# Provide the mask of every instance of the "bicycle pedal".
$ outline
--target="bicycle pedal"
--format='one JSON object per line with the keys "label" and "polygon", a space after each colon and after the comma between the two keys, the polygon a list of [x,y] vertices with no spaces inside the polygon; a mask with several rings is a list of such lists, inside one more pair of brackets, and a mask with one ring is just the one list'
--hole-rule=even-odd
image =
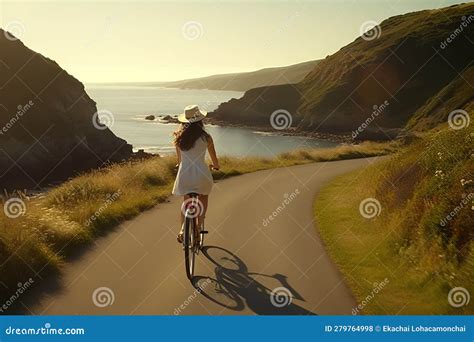
{"label": "bicycle pedal", "polygon": [[209,232],[205,230],[201,230],[200,233],[201,234],[208,234]]}

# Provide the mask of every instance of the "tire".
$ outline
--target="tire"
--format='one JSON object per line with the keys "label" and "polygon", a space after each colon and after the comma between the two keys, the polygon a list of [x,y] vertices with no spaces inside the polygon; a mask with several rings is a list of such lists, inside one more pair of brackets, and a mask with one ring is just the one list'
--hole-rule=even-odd
{"label": "tire", "polygon": [[185,218],[184,241],[185,259],[185,263],[186,273],[189,280],[192,280],[194,273],[195,254],[194,239],[194,229],[195,219],[187,217]]}

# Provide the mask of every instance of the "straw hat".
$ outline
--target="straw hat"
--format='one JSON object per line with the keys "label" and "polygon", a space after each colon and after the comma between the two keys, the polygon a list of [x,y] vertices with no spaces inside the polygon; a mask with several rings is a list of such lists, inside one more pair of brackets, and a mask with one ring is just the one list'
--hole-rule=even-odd
{"label": "straw hat", "polygon": [[198,105],[189,105],[184,109],[184,113],[178,115],[178,121],[182,122],[183,123],[192,123],[200,121],[206,117],[207,116],[207,112],[199,109]]}

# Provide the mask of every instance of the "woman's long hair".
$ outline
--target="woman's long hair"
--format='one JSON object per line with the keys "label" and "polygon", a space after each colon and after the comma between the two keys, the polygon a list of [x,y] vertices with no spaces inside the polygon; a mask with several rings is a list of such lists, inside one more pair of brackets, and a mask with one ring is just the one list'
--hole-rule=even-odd
{"label": "woman's long hair", "polygon": [[186,151],[190,149],[194,146],[196,141],[200,138],[206,139],[210,136],[205,130],[202,120],[197,122],[191,123],[186,123],[182,124],[180,128],[174,133],[175,139],[174,137],[174,142],[175,146],[179,147],[181,150]]}

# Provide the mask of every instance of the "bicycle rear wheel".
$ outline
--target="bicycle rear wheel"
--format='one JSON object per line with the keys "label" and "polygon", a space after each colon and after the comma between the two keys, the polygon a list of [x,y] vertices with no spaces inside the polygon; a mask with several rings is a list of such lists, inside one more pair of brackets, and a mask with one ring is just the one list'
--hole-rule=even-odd
{"label": "bicycle rear wheel", "polygon": [[188,279],[192,280],[194,274],[195,256],[195,236],[194,232],[195,226],[195,222],[194,218],[186,217],[185,219],[184,240],[185,260],[185,264],[186,272]]}

